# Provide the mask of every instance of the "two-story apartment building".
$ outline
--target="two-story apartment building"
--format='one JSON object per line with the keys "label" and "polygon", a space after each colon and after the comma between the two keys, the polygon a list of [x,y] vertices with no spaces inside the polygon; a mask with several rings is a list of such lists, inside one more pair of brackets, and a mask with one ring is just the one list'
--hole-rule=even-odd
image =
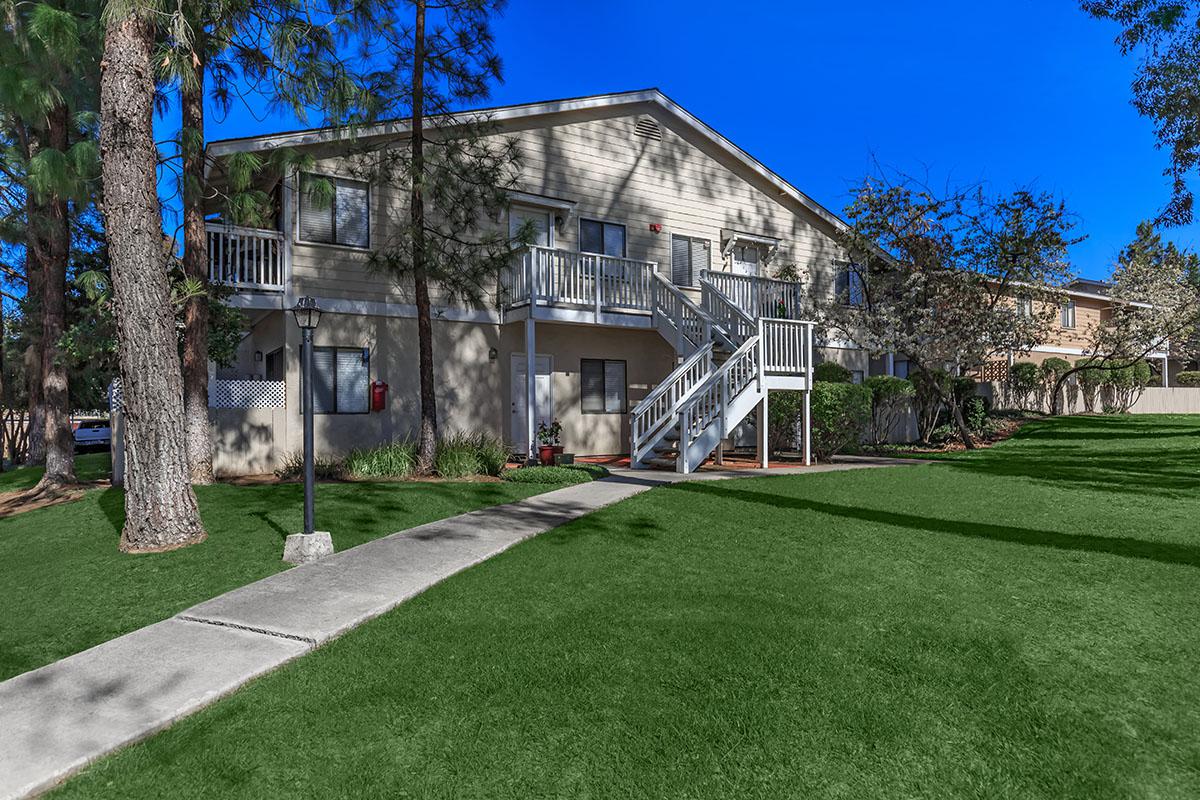
{"label": "two-story apartment building", "polygon": [[[1091,353],[1094,330],[1112,315],[1114,301],[1110,295],[1110,285],[1103,281],[1088,279],[1075,279],[1063,289],[1064,302],[1057,307],[1046,341],[1028,351],[1007,353],[1005,358],[994,360],[981,368],[980,376],[987,381],[1001,384],[1007,377],[1008,368],[1016,361],[1029,361],[1039,364],[1050,358],[1060,358],[1073,362]],[[1164,351],[1149,354],[1148,359],[1157,380],[1164,387],[1170,387],[1174,375],[1183,369],[1183,362]],[[1019,313],[1033,314],[1038,301],[1017,294],[1013,300]],[[1036,308],[1039,313],[1044,309]]]}
{"label": "two-story apartment building", "polygon": [[[813,357],[812,300],[833,293],[841,254],[833,235],[845,223],[655,89],[490,109],[487,114],[498,135],[516,138],[523,169],[506,218],[489,222],[513,232],[529,220],[538,234],[534,247],[518,248],[485,306],[469,307],[434,298],[434,347],[441,428],[498,433],[524,453],[539,423],[560,419],[566,451],[581,454],[631,453],[636,464],[660,463],[691,471],[740,424],[764,412],[769,390],[808,387]],[[293,172],[269,176],[263,187],[277,204],[274,230],[238,228],[213,220],[209,226],[210,277],[235,289],[230,302],[244,310],[249,324],[236,364],[215,376],[212,395],[218,470],[227,473],[265,471],[300,444],[300,334],[288,311],[301,296],[313,296],[325,313],[314,337],[317,451],[335,454],[412,434],[419,416],[416,311],[408,285],[367,268],[405,194],[394,187],[364,184],[346,167],[344,138],[337,130],[318,129],[218,141],[209,145],[209,156],[218,164],[235,153],[264,153],[283,147],[313,155],[312,173],[333,180],[334,203],[315,204],[302,187],[309,176]],[[871,369],[865,353],[848,347],[818,347],[818,358],[833,358],[864,374]],[[388,140],[403,148],[408,130],[403,120],[358,133],[359,140]],[[388,384],[383,410],[371,411],[371,384]],[[772,279],[784,265],[795,265],[802,279],[795,283]]]}

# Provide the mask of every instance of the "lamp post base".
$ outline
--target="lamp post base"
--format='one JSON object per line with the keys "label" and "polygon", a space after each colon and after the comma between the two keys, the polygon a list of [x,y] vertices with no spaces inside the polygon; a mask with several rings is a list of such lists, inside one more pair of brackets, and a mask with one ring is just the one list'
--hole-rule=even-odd
{"label": "lamp post base", "polygon": [[330,532],[315,532],[311,534],[298,533],[286,536],[283,557],[284,561],[293,564],[305,564],[334,553]]}

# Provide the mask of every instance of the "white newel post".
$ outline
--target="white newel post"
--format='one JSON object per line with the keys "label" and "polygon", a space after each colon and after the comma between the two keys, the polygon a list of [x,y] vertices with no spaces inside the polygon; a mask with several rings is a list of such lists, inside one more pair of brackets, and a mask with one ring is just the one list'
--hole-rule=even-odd
{"label": "white newel post", "polygon": [[535,322],[533,315],[534,308],[529,309],[530,316],[525,320],[526,386],[526,421],[527,443],[527,457],[530,461],[535,460],[537,452],[535,438],[536,401],[536,351]]}
{"label": "white newel post", "polygon": [[1169,388],[1169,357],[1165,355],[1162,359],[1162,376],[1163,374],[1162,384],[1163,388]]}
{"label": "white newel post", "polygon": [[758,421],[757,442],[760,467],[764,469],[769,467],[768,409],[768,400],[769,392],[764,389],[758,411]]}

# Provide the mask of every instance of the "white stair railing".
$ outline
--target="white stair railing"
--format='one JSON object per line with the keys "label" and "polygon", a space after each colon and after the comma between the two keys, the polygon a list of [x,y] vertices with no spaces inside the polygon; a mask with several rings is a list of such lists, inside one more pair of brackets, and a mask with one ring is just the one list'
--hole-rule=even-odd
{"label": "white stair railing", "polygon": [[700,386],[696,388],[680,408],[679,471],[689,473],[699,466],[712,450],[728,433],[727,415],[732,404],[748,390],[753,390],[756,395],[762,391],[761,350],[758,336],[752,336]]}
{"label": "white stair railing", "polygon": [[640,464],[650,453],[666,431],[673,427],[679,407],[691,394],[694,388],[706,380],[713,370],[713,346],[710,341],[686,359],[631,411],[631,462],[635,465]]}
{"label": "white stair railing", "polygon": [[802,285],[797,282],[708,270],[701,273],[701,280],[710,282],[732,302],[753,318],[764,317],[795,320],[800,318],[802,311]]}
{"label": "white stair railing", "polygon": [[655,325],[663,336],[674,344],[677,354],[687,355],[710,341],[712,336],[712,320],[672,283],[660,274],[655,273],[652,288],[652,299]]}
{"label": "white stair railing", "polygon": [[730,337],[734,345],[738,346],[757,333],[757,326],[753,318],[733,303],[711,282],[701,280],[703,311],[717,323]]}
{"label": "white stair railing", "polygon": [[758,335],[762,344],[763,373],[775,375],[807,375],[811,368],[811,354],[814,323],[806,321],[760,318],[758,322]]}

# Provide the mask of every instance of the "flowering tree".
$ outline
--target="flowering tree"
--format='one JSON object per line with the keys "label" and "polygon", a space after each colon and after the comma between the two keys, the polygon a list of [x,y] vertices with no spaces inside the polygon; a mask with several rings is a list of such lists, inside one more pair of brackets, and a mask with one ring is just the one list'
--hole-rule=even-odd
{"label": "flowering tree", "polygon": [[1139,226],[1136,239],[1122,251],[1110,279],[1112,304],[1108,315],[1084,331],[1089,343],[1084,347],[1085,355],[1057,378],[1051,412],[1058,414],[1059,389],[1073,375],[1096,371],[1120,371],[1140,363],[1152,354],[1169,351],[1174,344],[1190,342],[1200,323],[1200,293],[1191,278],[1197,257],[1164,243],[1150,225],[1144,223]]}
{"label": "flowering tree", "polygon": [[[1069,276],[1065,256],[1074,222],[1062,203],[1048,195],[1022,190],[1000,197],[989,197],[978,186],[940,196],[908,179],[893,184],[882,177],[870,177],[863,182],[845,213],[850,224],[839,240],[852,261],[839,296],[819,310],[822,324],[874,353],[904,353],[912,367],[926,376],[941,402],[948,407],[965,447],[973,447],[970,432],[946,382],[933,378],[939,369],[958,375],[1005,351],[1026,351],[1045,340],[1061,299],[1060,287]],[[1015,303],[1018,296],[1030,302]]]}

